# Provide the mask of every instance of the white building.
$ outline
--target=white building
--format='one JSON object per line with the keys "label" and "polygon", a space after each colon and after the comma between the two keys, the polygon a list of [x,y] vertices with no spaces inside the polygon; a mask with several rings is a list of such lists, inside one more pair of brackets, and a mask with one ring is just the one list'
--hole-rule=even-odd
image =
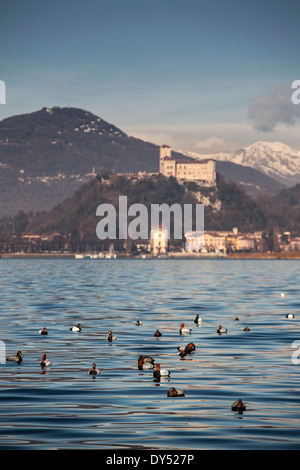
{"label": "white building", "polygon": [[190,231],[185,233],[185,241],[186,239],[185,246],[185,251],[188,252],[201,252],[202,246],[203,248],[204,238],[204,232],[202,231]]}
{"label": "white building", "polygon": [[168,230],[164,228],[161,226],[154,228],[151,229],[150,241],[151,249],[152,252],[155,256],[159,254],[164,254],[167,252],[168,246]]}
{"label": "white building", "polygon": [[160,147],[160,173],[168,177],[173,176],[179,180],[196,181],[202,182],[211,185],[216,185],[216,174],[215,161],[212,159],[208,159],[199,161],[191,160],[177,160],[172,158],[171,153],[171,147],[164,145]]}
{"label": "white building", "polygon": [[203,251],[212,252],[221,252],[226,253],[226,237],[223,233],[206,231],[204,234],[204,236]]}

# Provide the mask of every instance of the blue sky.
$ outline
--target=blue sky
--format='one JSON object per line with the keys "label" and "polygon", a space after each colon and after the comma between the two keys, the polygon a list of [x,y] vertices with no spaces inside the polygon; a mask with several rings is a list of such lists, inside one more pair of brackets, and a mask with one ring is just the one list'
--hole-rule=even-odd
{"label": "blue sky", "polygon": [[[174,148],[204,153],[233,150],[260,140],[281,141],[300,150],[300,106],[290,104],[290,84],[300,78],[300,30],[299,25],[300,3],[295,0],[263,0],[259,1],[219,0],[204,1],[200,0],[123,0],[51,1],[16,1],[2,2],[0,22],[0,79],[6,83],[6,104],[0,104],[0,120],[8,116],[35,111],[45,106],[75,106],[91,111],[131,135],[159,144],[167,143]],[[286,99],[288,110],[282,111]]]}

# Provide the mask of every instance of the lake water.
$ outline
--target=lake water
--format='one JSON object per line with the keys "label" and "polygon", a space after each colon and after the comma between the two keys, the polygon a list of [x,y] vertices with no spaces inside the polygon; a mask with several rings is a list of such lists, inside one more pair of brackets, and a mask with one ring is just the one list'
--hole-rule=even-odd
{"label": "lake water", "polygon": [[[273,260],[133,260],[96,260],[50,259],[25,260],[1,259],[0,264],[0,281],[1,341],[5,343],[6,355],[13,355],[21,349],[24,356],[22,364],[7,362],[0,364],[0,449],[205,449],[258,449],[300,449],[300,364],[292,360],[296,341],[300,341],[299,261]],[[172,374],[160,382],[154,382],[151,370],[142,371],[136,366],[139,354],[149,354]],[[178,357],[177,348],[191,341],[197,346],[195,352],[183,358]],[[248,407],[242,414],[231,411],[231,404],[240,397]],[[168,398],[167,391],[172,387],[186,391],[184,398]],[[50,368],[42,370],[39,364],[43,353],[53,362]],[[190,335],[179,335],[179,326],[182,321],[193,330]],[[94,361],[102,373],[94,377],[87,373]],[[227,335],[218,335],[216,331],[219,324],[227,328]],[[82,323],[82,331],[74,334],[69,327]],[[106,340],[109,329],[118,339],[111,343]],[[202,317],[201,326],[193,323],[196,313]],[[38,335],[44,325],[48,331],[48,336]],[[286,312],[295,313],[295,319],[285,319]],[[153,337],[157,328],[163,333],[160,338]],[[143,321],[141,326],[134,325],[136,320]],[[243,331],[247,325],[251,331]],[[232,320],[237,314],[239,321]]]}

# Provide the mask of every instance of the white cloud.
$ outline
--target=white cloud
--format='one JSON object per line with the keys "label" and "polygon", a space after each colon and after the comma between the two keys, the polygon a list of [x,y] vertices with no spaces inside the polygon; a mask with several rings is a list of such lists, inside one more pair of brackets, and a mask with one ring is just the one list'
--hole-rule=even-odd
{"label": "white cloud", "polygon": [[194,147],[196,148],[199,153],[215,153],[232,151],[236,149],[236,143],[230,142],[222,138],[214,136],[212,136],[205,139],[201,140],[196,143]]}
{"label": "white cloud", "polygon": [[292,103],[292,97],[293,91],[291,87],[291,83],[277,83],[264,95],[253,98],[249,101],[248,115],[249,119],[253,121],[254,128],[259,132],[272,132],[278,124],[282,123],[293,127],[300,119],[300,105],[296,105]]}
{"label": "white cloud", "polygon": [[[261,139],[261,133],[255,129],[246,122],[222,122],[194,124],[195,123],[177,124],[151,124],[128,125],[118,122],[117,125],[130,136],[136,137],[149,142],[159,145],[166,144],[177,150],[182,150],[205,154],[219,152],[230,152],[252,144]],[[267,134],[264,140],[273,141],[279,141],[300,150],[300,134],[299,129],[300,125],[296,126],[287,126],[283,124],[278,124],[275,130]]]}

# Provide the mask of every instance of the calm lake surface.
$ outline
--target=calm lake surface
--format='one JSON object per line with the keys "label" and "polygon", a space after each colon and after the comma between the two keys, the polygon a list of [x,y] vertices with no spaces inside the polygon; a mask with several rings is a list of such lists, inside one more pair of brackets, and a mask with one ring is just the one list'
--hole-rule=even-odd
{"label": "calm lake surface", "polygon": [[[207,449],[300,449],[300,365],[292,361],[296,341],[300,341],[300,304],[299,287],[300,261],[280,260],[118,260],[37,259],[33,260],[1,259],[0,264],[0,282],[1,340],[5,345],[7,356],[22,350],[24,356],[22,364],[7,362],[0,364],[0,449]],[[152,370],[138,370],[137,361],[139,354],[149,354],[172,374],[160,382],[153,381]],[[195,352],[181,359],[176,348],[191,341],[197,346]],[[248,408],[241,414],[231,411],[231,404],[240,397]],[[172,387],[185,391],[185,398],[168,398],[167,391]],[[43,371],[39,363],[44,352],[52,362],[52,366]],[[190,335],[179,335],[179,326],[182,321],[193,330]],[[94,361],[102,373],[94,377],[87,373]],[[82,332],[74,333],[69,328],[78,323],[82,323]],[[118,339],[111,343],[106,340],[109,329]],[[216,330],[220,324],[228,330],[227,334],[218,335]],[[202,317],[201,326],[193,323],[196,313]],[[38,335],[44,325],[48,331],[48,336]],[[295,313],[295,319],[289,320],[284,316],[289,312]],[[160,338],[153,337],[157,328],[163,333]],[[141,326],[134,325],[136,320],[143,321]],[[251,331],[243,331],[247,325]],[[239,321],[232,320],[237,314]]]}

